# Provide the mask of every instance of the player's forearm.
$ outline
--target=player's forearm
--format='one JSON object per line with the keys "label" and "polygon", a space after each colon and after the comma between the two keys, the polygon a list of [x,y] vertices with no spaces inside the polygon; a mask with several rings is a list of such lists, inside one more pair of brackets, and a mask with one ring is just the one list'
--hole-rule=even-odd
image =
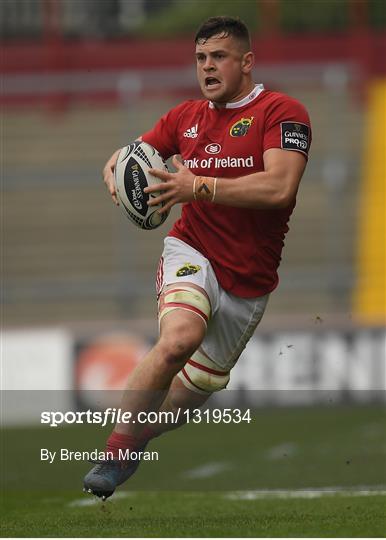
{"label": "player's forearm", "polygon": [[306,162],[303,156],[277,149],[270,149],[264,155],[265,170],[237,178],[218,178],[203,176],[197,176],[174,157],[172,162],[178,171],[174,173],[157,169],[149,169],[150,174],[164,182],[144,188],[145,193],[161,193],[151,199],[148,204],[154,206],[162,203],[163,207],[158,213],[166,213],[174,204],[189,202],[193,200],[204,201],[236,207],[270,209],[287,207],[292,203],[297,192],[299,183],[305,168]]}
{"label": "player's forearm", "polygon": [[217,178],[214,201],[215,203],[237,207],[254,208],[285,208],[291,203],[296,194],[297,189],[294,188],[293,183],[289,182],[280,175],[269,172],[264,171],[237,178]]}

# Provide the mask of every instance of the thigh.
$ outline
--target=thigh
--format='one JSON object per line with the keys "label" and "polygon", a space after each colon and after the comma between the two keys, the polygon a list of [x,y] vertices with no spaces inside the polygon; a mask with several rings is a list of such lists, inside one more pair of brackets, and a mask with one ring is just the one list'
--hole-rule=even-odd
{"label": "thigh", "polygon": [[256,298],[248,299],[236,297],[220,289],[219,300],[219,308],[211,320],[205,337],[200,347],[208,357],[217,365],[221,368],[229,370],[233,367],[252,336],[264,313],[268,301],[269,295]]}

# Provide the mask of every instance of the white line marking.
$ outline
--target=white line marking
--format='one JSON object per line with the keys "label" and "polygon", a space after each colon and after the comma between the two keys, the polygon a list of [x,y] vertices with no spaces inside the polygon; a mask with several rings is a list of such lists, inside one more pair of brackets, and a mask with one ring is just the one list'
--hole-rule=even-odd
{"label": "white line marking", "polygon": [[[101,503],[101,499],[95,496],[86,496],[83,498],[74,500],[68,503],[67,506],[72,507],[83,507],[92,506]],[[120,491],[120,492],[115,493],[109,498],[106,500],[117,500],[127,498],[133,495],[131,492]]]}
{"label": "white line marking", "polygon": [[265,458],[269,460],[279,460],[284,459],[288,457],[291,457],[297,453],[298,453],[298,446],[291,442],[287,442],[271,448],[265,452]]}
{"label": "white line marking", "polygon": [[340,495],[350,497],[363,496],[386,495],[386,490],[385,486],[376,486],[372,487],[368,486],[346,487],[339,487],[312,488],[289,490],[290,489],[237,491],[225,494],[224,497],[229,500],[253,500],[268,499],[272,498],[277,499],[302,498],[308,499]]}
{"label": "white line marking", "polygon": [[182,475],[184,478],[197,479],[212,477],[232,468],[230,463],[224,462],[211,462],[195,468],[184,472]]}
{"label": "white line marking", "polygon": [[67,506],[72,507],[81,507],[92,506],[98,504],[98,499],[93,497],[93,498],[81,499],[77,499],[67,504]]}

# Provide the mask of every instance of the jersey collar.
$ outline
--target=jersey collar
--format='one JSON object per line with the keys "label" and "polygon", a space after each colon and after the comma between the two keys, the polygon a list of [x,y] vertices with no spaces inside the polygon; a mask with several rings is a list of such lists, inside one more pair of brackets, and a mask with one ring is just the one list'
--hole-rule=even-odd
{"label": "jersey collar", "polygon": [[[249,103],[257,97],[264,89],[264,88],[263,84],[256,84],[252,91],[246,96],[242,99],[236,102],[227,103],[225,106],[226,109],[236,109],[241,107]],[[215,106],[213,102],[209,101],[209,108],[213,109]]]}

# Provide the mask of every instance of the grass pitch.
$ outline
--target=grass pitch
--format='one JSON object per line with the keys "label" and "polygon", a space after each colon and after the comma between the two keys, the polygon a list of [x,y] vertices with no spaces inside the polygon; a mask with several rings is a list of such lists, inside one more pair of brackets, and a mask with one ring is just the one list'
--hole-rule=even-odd
{"label": "grass pitch", "polygon": [[[81,493],[81,480],[90,465],[83,462],[55,462],[51,465],[40,461],[40,448],[58,449],[62,447],[75,449],[102,448],[106,433],[96,427],[7,429],[2,435],[2,537],[200,537],[332,537],[383,537],[386,532],[385,410],[381,407],[323,408],[257,410],[253,414],[253,423],[243,425],[190,425],[152,442],[150,449],[159,451],[160,461],[143,463],[135,476],[125,484],[105,504]],[[325,488],[340,487],[325,493]]]}
{"label": "grass pitch", "polygon": [[79,493],[56,494],[23,492],[9,496],[4,507],[6,522],[2,535],[13,537],[222,537],[337,537],[372,537],[385,535],[385,508],[386,496],[358,497],[334,496],[307,500],[301,499],[227,500],[222,492],[186,492],[132,493],[126,498],[108,501],[104,504],[98,501],[94,506],[73,506],[79,499]]}

